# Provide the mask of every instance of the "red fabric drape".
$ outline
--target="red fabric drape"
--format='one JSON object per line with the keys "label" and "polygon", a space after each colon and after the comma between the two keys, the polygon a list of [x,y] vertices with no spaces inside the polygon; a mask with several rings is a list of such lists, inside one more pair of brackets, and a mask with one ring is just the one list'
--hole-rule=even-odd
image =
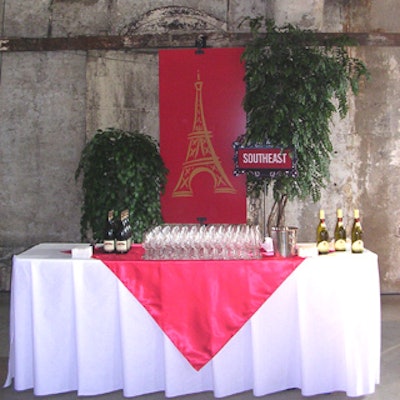
{"label": "red fabric drape", "polygon": [[146,261],[140,259],[144,249],[136,245],[129,254],[123,255],[107,255],[95,251],[94,257],[102,260],[138,300],[194,368],[198,371],[216,354],[274,292],[302,261],[300,257],[286,258],[270,257],[258,260],[206,261]]}

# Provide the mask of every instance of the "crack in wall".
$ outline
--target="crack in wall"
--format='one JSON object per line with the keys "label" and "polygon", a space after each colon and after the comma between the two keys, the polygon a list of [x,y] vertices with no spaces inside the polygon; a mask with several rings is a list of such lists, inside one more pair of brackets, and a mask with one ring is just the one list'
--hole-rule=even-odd
{"label": "crack in wall", "polygon": [[47,33],[47,37],[51,37],[52,35],[52,30],[53,16],[53,12],[54,0],[50,0],[50,2],[48,8],[49,13],[48,22]]}

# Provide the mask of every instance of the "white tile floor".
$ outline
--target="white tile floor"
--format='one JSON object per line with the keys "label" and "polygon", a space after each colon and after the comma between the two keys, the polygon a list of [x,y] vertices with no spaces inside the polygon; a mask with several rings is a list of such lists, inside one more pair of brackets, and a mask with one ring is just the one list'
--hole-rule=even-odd
{"label": "white tile floor", "polygon": [[[382,344],[381,367],[381,384],[377,386],[376,392],[372,395],[355,398],[369,400],[400,400],[400,295],[382,295]],[[56,400],[71,400],[75,399],[96,400],[125,400],[121,391],[105,395],[92,397],[78,397],[75,392],[51,396],[35,397],[31,391],[17,392],[11,388],[2,388],[0,392],[0,400],[31,400],[35,399]],[[9,293],[0,292],[0,384],[2,385],[5,377],[8,352]],[[348,398],[344,393],[334,393],[309,397],[302,396],[299,390],[290,390],[261,397],[254,397],[251,392],[243,393],[228,397],[229,400],[248,400],[252,399],[267,400],[298,400],[302,399],[321,400],[343,400]],[[210,400],[215,399],[212,393],[201,393],[195,395],[176,397],[177,400]],[[163,393],[156,393],[137,397],[134,400],[162,400],[166,399]]]}

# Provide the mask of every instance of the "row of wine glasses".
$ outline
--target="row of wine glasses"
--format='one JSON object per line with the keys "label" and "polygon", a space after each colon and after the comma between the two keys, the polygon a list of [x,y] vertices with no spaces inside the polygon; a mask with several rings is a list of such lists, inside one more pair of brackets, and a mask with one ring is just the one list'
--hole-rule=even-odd
{"label": "row of wine glasses", "polygon": [[188,260],[205,259],[255,259],[260,258],[260,248],[262,241],[262,237],[258,226],[252,226],[244,224],[216,224],[206,225],[184,224],[166,224],[157,226],[145,234],[143,244],[145,251],[145,259],[153,260],[174,259]]}

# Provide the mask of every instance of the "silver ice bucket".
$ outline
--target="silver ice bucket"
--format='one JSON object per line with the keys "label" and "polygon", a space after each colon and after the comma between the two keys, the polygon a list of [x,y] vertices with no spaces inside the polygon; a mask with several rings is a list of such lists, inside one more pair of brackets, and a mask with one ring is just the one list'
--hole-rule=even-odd
{"label": "silver ice bucket", "polygon": [[271,235],[273,240],[274,248],[275,255],[279,255],[283,257],[288,257],[295,256],[297,252],[296,250],[297,240],[297,233],[298,227],[284,227],[272,227]]}

